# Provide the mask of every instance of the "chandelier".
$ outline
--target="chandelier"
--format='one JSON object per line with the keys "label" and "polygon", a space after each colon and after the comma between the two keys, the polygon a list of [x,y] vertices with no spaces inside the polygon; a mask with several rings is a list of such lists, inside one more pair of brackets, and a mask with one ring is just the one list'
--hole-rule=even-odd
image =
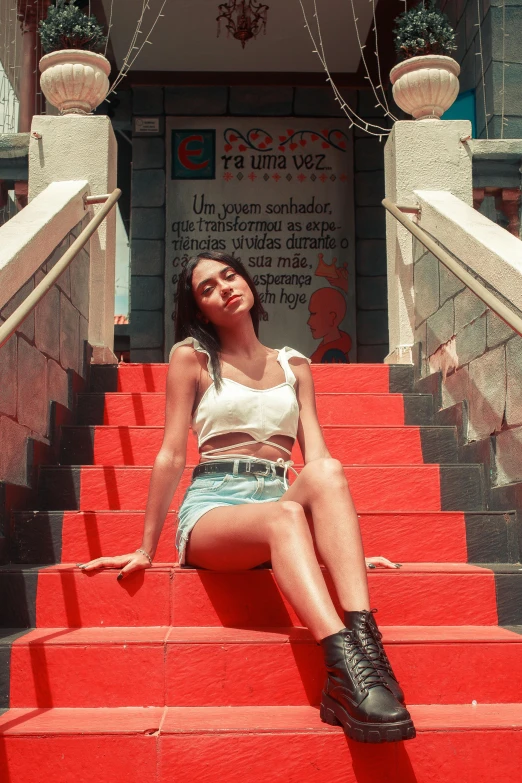
{"label": "chandelier", "polygon": [[217,36],[220,36],[220,30],[221,20],[223,19],[228,33],[241,42],[243,49],[247,41],[252,38],[256,38],[260,32],[266,33],[267,13],[269,6],[261,3],[257,0],[227,0],[227,2],[220,4],[218,9],[220,13],[217,18],[218,28]]}

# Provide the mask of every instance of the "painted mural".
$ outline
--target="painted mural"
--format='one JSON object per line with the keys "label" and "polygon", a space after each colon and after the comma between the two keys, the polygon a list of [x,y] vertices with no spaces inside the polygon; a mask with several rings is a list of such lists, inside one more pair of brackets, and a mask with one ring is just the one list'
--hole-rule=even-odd
{"label": "painted mural", "polygon": [[181,271],[190,256],[208,250],[226,251],[240,257],[253,277],[266,311],[259,337],[270,347],[293,346],[316,362],[345,363],[356,360],[354,273],[353,183],[352,141],[348,121],[334,120],[267,118],[167,118],[168,160],[166,252],[166,354],[173,343],[176,286]]}

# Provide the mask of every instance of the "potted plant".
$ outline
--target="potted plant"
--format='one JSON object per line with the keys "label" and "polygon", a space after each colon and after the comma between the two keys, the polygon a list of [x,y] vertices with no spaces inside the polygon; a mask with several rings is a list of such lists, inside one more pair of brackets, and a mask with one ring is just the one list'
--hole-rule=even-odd
{"label": "potted plant", "polygon": [[101,103],[107,94],[109,87],[108,76],[110,72],[110,63],[100,52],[104,49],[107,39],[102,28],[94,16],[88,16],[81,9],[74,5],[74,0],[56,0],[56,4],[49,7],[47,18],[39,23],[39,33],[43,49],[46,54],[40,59],[41,88],[48,101],[59,109],[61,114],[89,114]]}
{"label": "potted plant", "polygon": [[455,33],[446,15],[437,9],[435,0],[422,0],[418,5],[404,12],[397,17],[394,32],[396,49],[403,60],[391,70],[390,76],[393,87],[393,97],[398,106],[418,120],[437,119],[451,106],[458,94],[459,88],[458,76],[460,72],[460,65],[449,55],[456,50]]}

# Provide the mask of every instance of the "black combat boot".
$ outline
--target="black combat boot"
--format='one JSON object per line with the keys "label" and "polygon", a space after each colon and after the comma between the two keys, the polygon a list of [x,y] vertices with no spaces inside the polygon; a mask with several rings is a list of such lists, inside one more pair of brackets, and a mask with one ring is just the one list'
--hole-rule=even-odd
{"label": "black combat boot", "polygon": [[320,707],[320,715],[323,722],[333,725],[342,725],[346,734],[354,740],[373,743],[399,741],[415,737],[415,730],[410,716],[405,707],[398,702],[384,683],[372,661],[367,657],[359,640],[353,631],[345,628],[337,633],[327,637],[320,642],[323,649],[328,675]]}
{"label": "black combat boot", "polygon": [[377,609],[369,611],[353,611],[344,613],[344,620],[347,628],[353,631],[361,643],[367,656],[374,664],[386,685],[398,701],[404,704],[404,694],[396,678],[382,643],[382,635],[377,626],[374,616]]}

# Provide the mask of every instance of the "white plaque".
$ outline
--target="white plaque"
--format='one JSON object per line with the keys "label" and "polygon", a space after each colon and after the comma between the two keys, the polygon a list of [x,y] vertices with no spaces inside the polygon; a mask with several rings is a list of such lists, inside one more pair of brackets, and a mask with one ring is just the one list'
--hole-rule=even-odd
{"label": "white plaque", "polygon": [[155,134],[159,133],[159,117],[134,117],[134,133],[151,133]]}

